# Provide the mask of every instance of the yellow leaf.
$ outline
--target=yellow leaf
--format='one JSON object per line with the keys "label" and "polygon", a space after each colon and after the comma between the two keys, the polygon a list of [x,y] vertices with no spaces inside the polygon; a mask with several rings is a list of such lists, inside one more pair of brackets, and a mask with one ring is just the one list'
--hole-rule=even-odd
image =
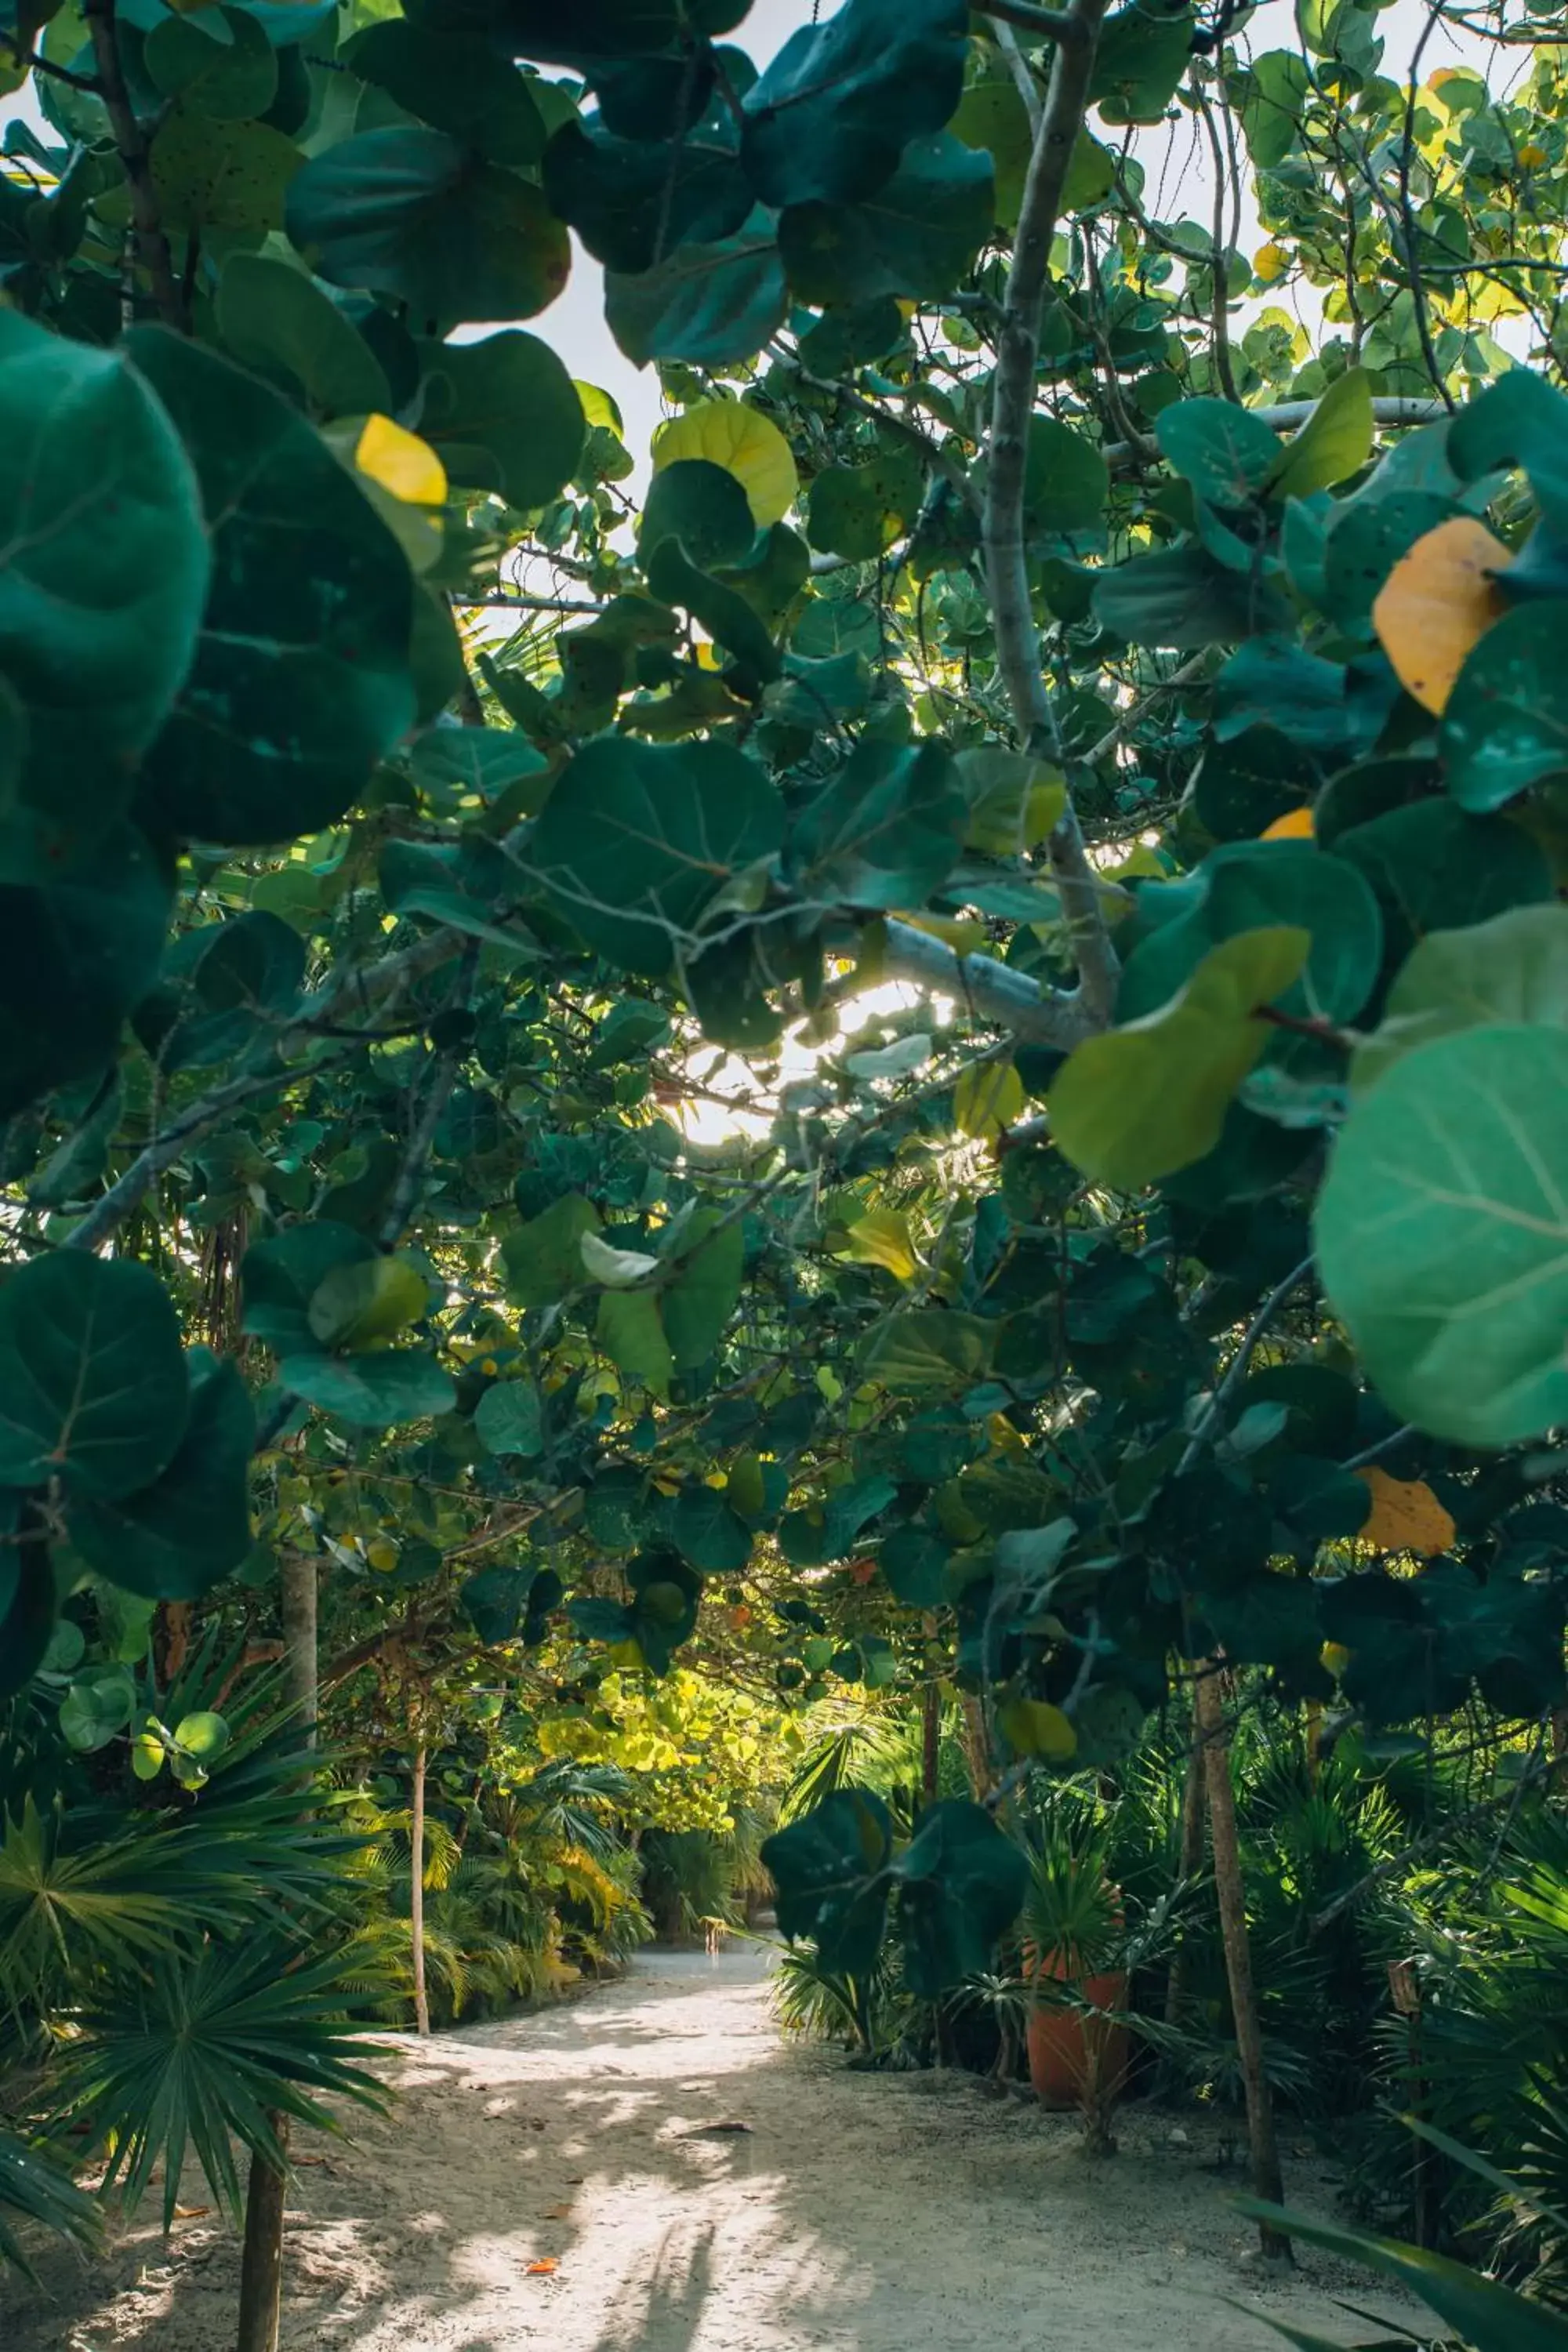
{"label": "yellow leaf", "polygon": [[910,1280],[919,1269],[920,1260],[912,1241],[907,1219],[900,1213],[888,1208],[877,1208],[847,1228],[847,1245],[837,1254],[858,1261],[880,1265],[901,1281]]}
{"label": "yellow leaf", "polygon": [[1270,824],[1258,837],[1263,840],[1311,839],[1314,832],[1314,812],[1310,804],[1289,812]]}
{"label": "yellow leaf", "polygon": [[1492,579],[1512,561],[1510,551],[1474,517],[1455,517],[1419,538],[1395,565],[1372,607],[1374,629],[1394,670],[1408,693],[1429,712],[1441,716],[1464,660],[1505,609]]}
{"label": "yellow leaf", "polygon": [[574,383],[588,426],[606,428],[618,438],[624,438],[625,428],[619,406],[606,391],[587,382],[574,379]]}
{"label": "yellow leaf", "polygon": [[1276,243],[1269,241],[1261,247],[1255,255],[1253,263],[1255,274],[1263,283],[1273,283],[1284,276],[1289,266],[1289,256]]}
{"label": "yellow leaf", "polygon": [[1374,1465],[1355,1473],[1370,1488],[1373,1501],[1369,1517],[1359,1532],[1361,1538],[1385,1551],[1405,1550],[1429,1555],[1445,1551],[1457,1535],[1454,1520],[1425,1482],[1397,1480]]}
{"label": "yellow leaf", "polygon": [[1548,160],[1546,150],[1536,142],[1525,142],[1518,151],[1518,163],[1526,169],[1538,169],[1546,163]]}
{"label": "yellow leaf", "polygon": [[699,403],[660,426],[654,436],[652,455],[656,472],[679,460],[702,460],[723,468],[742,483],[759,530],[783,519],[796,497],[799,480],[788,441],[774,423],[740,401],[711,400]]}
{"label": "yellow leaf", "polygon": [[1011,1062],[972,1066],[961,1074],[954,1089],[954,1121],[960,1132],[973,1139],[994,1140],[1020,1116],[1025,1099],[1023,1084]]}
{"label": "yellow leaf", "polygon": [[447,495],[447,477],[440,460],[429,445],[384,415],[373,414],[366,420],[355,446],[354,463],[361,473],[403,502],[423,506],[441,506]]}
{"label": "yellow leaf", "polygon": [[1349,1649],[1338,1643],[1327,1642],[1322,1644],[1320,1654],[1321,1662],[1324,1668],[1338,1680],[1342,1679],[1352,1654]]}
{"label": "yellow leaf", "polygon": [[1023,1697],[1013,1697],[997,1709],[998,1725],[1015,1753],[1020,1757],[1039,1757],[1050,1761],[1065,1761],[1076,1752],[1078,1738],[1070,1720],[1060,1708],[1047,1702]]}
{"label": "yellow leaf", "polygon": [[946,918],[900,911],[894,919],[907,926],[941,940],[961,956],[984,951],[990,946],[990,934],[984,922],[977,919]]}

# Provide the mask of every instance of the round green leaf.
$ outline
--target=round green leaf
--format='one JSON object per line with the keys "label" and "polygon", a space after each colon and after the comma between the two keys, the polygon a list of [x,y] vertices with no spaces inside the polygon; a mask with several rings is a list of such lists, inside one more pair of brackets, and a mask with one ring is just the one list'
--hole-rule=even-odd
{"label": "round green leaf", "polygon": [[187,1754],[204,1763],[209,1763],[227,1747],[230,1738],[230,1727],[224,1716],[209,1710],[200,1710],[184,1717],[174,1727],[174,1740]]}
{"label": "round green leaf", "polygon": [[1450,795],[1463,807],[1480,814],[1495,810],[1541,779],[1568,767],[1568,601],[1550,600],[1518,606],[1489,627],[1464,661],[1444,711],[1439,742]]}
{"label": "round green leaf", "polygon": [[1480,1024],[1532,1023],[1568,1030],[1568,910],[1554,905],[1520,908],[1467,929],[1434,932],[1419,941],[1393,982],[1378,1030],[1357,1049],[1352,1064],[1352,1085],[1359,1090],[1372,1084],[1403,1055],[1442,1035]]}
{"label": "round green leaf", "polygon": [[474,1412],[475,1426],[487,1447],[494,1454],[513,1454],[529,1459],[540,1454],[543,1444],[541,1397],[532,1380],[514,1379],[499,1381],[486,1390]]}
{"label": "round green leaf", "polygon": [[537,186],[480,159],[445,132],[412,125],[363,133],[314,156],[289,188],[288,236],[321,275],[339,285],[390,293],[407,302],[415,326],[444,329],[465,320],[508,320],[533,316],[554,299],[565,285],[570,265],[569,237]]}
{"label": "round green leaf", "polygon": [[89,1497],[73,1507],[68,1523],[72,1540],[84,1558],[118,1586],[149,1599],[195,1599],[244,1562],[253,1544],[248,1505],[249,1464],[256,1436],[254,1412],[243,1379],[231,1360],[214,1360],[199,1349],[191,1352],[190,1414],[182,1442],[166,1468],[149,1484],[120,1501]]}
{"label": "round green leaf", "polygon": [[100,1260],[84,1252],[58,1251],[21,1265],[0,1288],[0,1483],[26,1487],[59,1477],[69,1495],[119,1499],[145,1486],[169,1465],[180,1445],[189,1410],[189,1385],[176,1313],[161,1282],[149,1269],[130,1260]]}
{"label": "round green leaf", "polygon": [[945,292],[963,277],[992,229],[995,204],[989,156],[945,134],[910,142],[896,175],[860,204],[812,202],[791,205],[778,221],[779,246],[789,286],[805,301],[825,304],[861,304],[884,296],[913,299]]}
{"label": "round green leaf", "polygon": [[121,353],[97,350],[37,327],[14,310],[0,310],[0,675],[19,705],[26,735],[17,746],[20,795],[47,828],[59,825],[64,797],[75,838],[123,811],[135,760],[153,738],[189,665],[207,583],[208,554],[195,477],[163,409]]}
{"label": "round green leaf", "polygon": [[403,110],[461,141],[493,163],[525,167],[537,163],[544,151],[547,129],[526,77],[497,51],[496,46],[476,34],[412,23],[402,16],[369,24],[341,53],[350,70],[363,80],[386,92]]}
{"label": "round green leaf", "polygon": [[363,1261],[333,1266],[310,1295],[306,1316],[310,1334],[323,1348],[360,1349],[392,1337],[426,1314],[429,1294],[426,1277],[409,1259],[381,1255]]}
{"label": "round green leaf", "polygon": [[578,754],[558,783],[535,828],[527,860],[575,929],[607,958],[628,970],[658,975],[668,969],[677,949],[691,936],[705,907],[735,875],[777,851],[783,840],[784,813],[777,791],[762,769],[732,748],[714,741],[657,748],[619,737],[597,739]]}
{"label": "round green leaf", "polygon": [[300,267],[271,255],[240,252],[228,257],[219,280],[216,312],[224,343],[234,358],[326,418],[387,412],[394,403],[386,378],[368,342],[313,279]]}
{"label": "round green leaf", "polygon": [[198,19],[187,15],[169,15],[154,25],[143,44],[142,61],[149,78],[165,97],[180,100],[183,110],[221,122],[240,122],[264,115],[274,101],[279,81],[279,58],[262,28],[241,8],[202,9]]}
{"label": "round green leaf", "polygon": [[1306,963],[1310,936],[1302,929],[1280,926],[1246,931],[1208,950],[1173,1001],[1136,1022],[1089,1039],[1074,1050],[1051,1087],[1047,1104],[1052,1134],[1060,1150],[1092,1181],[1131,1192],[1201,1159],[1217,1145],[1234,1094],[1269,1041],[1269,1028],[1252,1014],[1288,992]]}
{"label": "round green leaf", "polygon": [[731,236],[709,244],[682,244],[649,270],[636,275],[605,272],[605,319],[621,351],[640,368],[655,358],[715,367],[751,358],[773,335],[784,318],[788,295],[772,215],[758,207]]}
{"label": "round green leaf", "polygon": [[581,399],[563,362],[546,342],[518,330],[464,343],[426,348],[419,434],[436,448],[454,486],[499,491],[511,505],[522,509],[542,507],[561,491],[579,466],[586,429]]}
{"label": "round green leaf", "polygon": [[1117,1005],[1121,1020],[1141,1018],[1170,999],[1213,944],[1273,926],[1298,927],[1310,935],[1311,950],[1300,980],[1281,1000],[1283,1009],[1300,1017],[1317,1015],[1338,1021],[1352,1019],[1365,1002],[1379,971],[1383,941],[1382,924],[1372,889],[1356,871],[1303,841],[1231,843],[1211,853],[1192,877],[1169,888],[1181,893],[1180,912],[1163,921],[1162,886],[1149,886],[1140,910],[1160,926],[1129,957]]}
{"label": "round green leaf", "polygon": [[1536,1435],[1568,1418],[1568,1208],[1562,1180],[1568,1164],[1568,1034],[1552,1028],[1485,1025],[1437,1039],[1403,1056],[1356,1105],[1342,1134],[1318,1204],[1314,1234],[1325,1288],[1388,1408],[1417,1427],[1462,1444],[1500,1447]]}
{"label": "round green leaf", "polygon": [[1260,418],[1231,401],[1207,396],[1175,402],[1163,410],[1156,423],[1156,437],[1167,459],[1205,501],[1221,509],[1243,509],[1261,492],[1279,459],[1279,446],[1273,430]]}
{"label": "round green leaf", "polygon": [[161,329],[142,329],[131,338],[134,358],[174,418],[199,474],[215,546],[212,588],[196,657],[170,719],[144,762],[138,806],[162,828],[225,845],[276,842],[333,821],[363,793],[376,761],[397,742],[416,718],[408,656],[414,587],[398,543],[320,437],[278,394],[215,354]]}
{"label": "round green leaf", "polygon": [[425,1351],[407,1349],[362,1354],[351,1357],[301,1356],[284,1358],[278,1370],[281,1384],[309,1402],[357,1426],[379,1430],[441,1414],[455,1405],[456,1391],[449,1375]]}
{"label": "round green leaf", "polygon": [[0,1118],[21,1109],[47,1088],[100,1069],[111,1058],[125,1018],[156,979],[173,898],[172,877],[140,833],[119,823],[77,855],[57,863],[41,855],[14,857],[11,875],[0,882]]}
{"label": "round green leaf", "polygon": [[195,236],[211,230],[268,232],[283,226],[286,192],[301,165],[300,151],[280,131],[259,121],[214,122],[204,114],[177,108],[156,133],[150,147],[153,185],[164,226]]}
{"label": "round green leaf", "polygon": [[58,1717],[60,1734],[69,1747],[79,1753],[91,1753],[104,1747],[129,1723],[135,1703],[135,1686],[130,1675],[121,1669],[71,1685],[60,1705]]}
{"label": "round green leaf", "polygon": [[1074,536],[1100,532],[1110,488],[1110,468],[1099,447],[1068,425],[1049,416],[1036,415],[1030,419],[1024,488],[1025,512],[1027,524],[1036,532]]}
{"label": "round green leaf", "polygon": [[292,1226],[271,1240],[251,1245],[242,1262],[243,1328],[279,1355],[310,1349],[317,1343],[309,1320],[309,1306],[319,1286],[333,1269],[368,1263],[377,1255],[370,1239],[353,1228],[326,1219]]}
{"label": "round green leaf", "polygon": [[812,202],[837,207],[870,196],[894,175],[911,139],[941,131],[960,104],[967,47],[968,15],[963,0],[857,0],[857,4],[795,33],[743,100],[742,154],[748,177],[761,200],[773,208]]}

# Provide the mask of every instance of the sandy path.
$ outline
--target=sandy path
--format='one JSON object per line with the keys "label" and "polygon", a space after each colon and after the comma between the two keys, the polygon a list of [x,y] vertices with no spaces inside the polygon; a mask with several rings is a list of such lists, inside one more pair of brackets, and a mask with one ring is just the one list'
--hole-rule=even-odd
{"label": "sandy path", "polygon": [[[1170,2117],[1128,2110],[1115,2162],[1086,2163],[1072,2123],[986,2096],[967,2075],[848,2074],[835,2053],[782,2046],[769,2019],[763,1953],[745,1947],[723,1956],[645,1955],[631,1979],[559,2011],[416,2042],[390,2036],[388,2074],[403,2094],[388,2121],[353,2119],[352,2144],[316,2138],[290,2205],[285,2345],[290,2352],[1260,2352],[1281,2342],[1255,2314],[1264,2309],[1342,2341],[1357,2333],[1331,2294],[1393,2310],[1369,2282],[1308,2254],[1301,2277],[1276,2288],[1241,2263],[1250,2233],[1226,2203],[1238,2179],[1215,2173],[1202,2128],[1172,2146]],[[7,2352],[226,2352],[231,2342],[238,2249],[213,2218],[195,2216],[164,2245],[154,2226],[138,2226],[93,2268],[51,2254],[42,2291],[0,2288],[0,2342]],[[1321,2207],[1327,2187],[1314,2167],[1294,2164],[1291,2196]],[[704,2126],[738,2120],[749,2132],[704,2135]]]}

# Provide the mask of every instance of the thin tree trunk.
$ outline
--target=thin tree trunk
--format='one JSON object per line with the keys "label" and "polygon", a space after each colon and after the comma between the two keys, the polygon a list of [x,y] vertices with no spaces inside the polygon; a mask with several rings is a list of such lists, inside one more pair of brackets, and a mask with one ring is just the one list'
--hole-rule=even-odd
{"label": "thin tree trunk", "polygon": [[[1205,1843],[1206,1750],[1194,1706],[1192,1739],[1184,1786],[1181,1820],[1178,1873],[1184,1882],[1192,1880],[1202,1868]],[[1177,2023],[1186,2002],[1186,1950],[1180,1945],[1173,1956],[1166,1990],[1164,2019],[1169,2025]]]}
{"label": "thin tree trunk", "polygon": [[973,1797],[977,1801],[985,1798],[991,1784],[990,1753],[984,1703],[975,1694],[961,1691],[962,1740]]}
{"label": "thin tree trunk", "polygon": [[[248,2169],[236,2352],[278,2352],[283,2264],[283,2223],[288,2176],[253,2150]],[[289,1550],[281,1554],[279,1568],[286,1692],[307,1748],[314,1748],[319,1710],[318,1570],[314,1556]],[[268,2120],[279,2149],[288,2154],[289,2118],[270,2110]]]}
{"label": "thin tree trunk", "polygon": [[318,1568],[314,1555],[288,1550],[280,1558],[280,1603],[284,1646],[286,1689],[290,1705],[297,1710],[296,1719],[305,1730],[305,1744],[314,1747],[319,1713]]}
{"label": "thin tree trunk", "polygon": [[425,1807],[427,1753],[422,1739],[416,1752],[412,1788],[410,1887],[414,1995],[416,2032],[425,2037],[430,2033],[430,2024],[426,1988],[424,1919]]}
{"label": "thin tree trunk", "polygon": [[[279,2333],[282,2272],[283,2225],[287,2176],[253,2153],[247,2180],[236,2352],[277,2352]],[[269,2119],[281,2147],[287,2149],[289,2126],[287,2117],[275,2114]]]}
{"label": "thin tree trunk", "polygon": [[922,1798],[926,1806],[935,1802],[940,1792],[940,1759],[942,1717],[942,1696],[940,1687],[935,1682],[928,1685],[923,1695],[922,1738]]}
{"label": "thin tree trunk", "polygon": [[[1218,1663],[1213,1659],[1198,1662],[1194,1688],[1196,1722],[1203,1740],[1216,1895],[1246,2100],[1253,2190],[1259,2198],[1276,2204],[1283,2203],[1283,2187],[1253,1978],[1246,1917],[1234,1792],[1229,1765],[1229,1734],[1221,1702]],[[1264,2256],[1290,2258],[1289,2240],[1268,2223],[1258,2223]]]}

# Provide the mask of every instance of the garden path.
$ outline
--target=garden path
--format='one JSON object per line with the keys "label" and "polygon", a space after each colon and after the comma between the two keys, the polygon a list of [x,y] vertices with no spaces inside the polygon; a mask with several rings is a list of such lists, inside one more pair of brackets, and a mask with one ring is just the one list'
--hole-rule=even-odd
{"label": "garden path", "polygon": [[[721,1955],[645,1953],[627,1979],[553,2011],[444,2033],[430,2042],[383,2036],[398,2102],[386,2120],[352,2115],[346,2139],[313,2138],[290,2198],[285,2352],[1260,2352],[1279,2343],[1263,2312],[1344,2344],[1368,2333],[1332,2302],[1334,2294],[1393,2315],[1400,2305],[1367,2278],[1306,2252],[1300,2274],[1278,2284],[1244,2263],[1252,2233],[1227,2203],[1240,2179],[1215,2169],[1211,2132],[1136,2106],[1123,2111],[1119,2158],[1096,2165],[1079,2153],[1075,2122],[987,2095],[967,2074],[849,2073],[837,2052],[784,2045],[769,2016],[766,1948],[742,1944]],[[12,2352],[222,2352],[232,2343],[238,2248],[215,2216],[195,2212],[163,2243],[151,2216],[123,2234],[106,2263],[50,2255],[43,2291],[0,2289],[0,2343]],[[1300,2156],[1289,2166],[1291,2197],[1323,2210],[1332,2193],[1321,2168]]]}

